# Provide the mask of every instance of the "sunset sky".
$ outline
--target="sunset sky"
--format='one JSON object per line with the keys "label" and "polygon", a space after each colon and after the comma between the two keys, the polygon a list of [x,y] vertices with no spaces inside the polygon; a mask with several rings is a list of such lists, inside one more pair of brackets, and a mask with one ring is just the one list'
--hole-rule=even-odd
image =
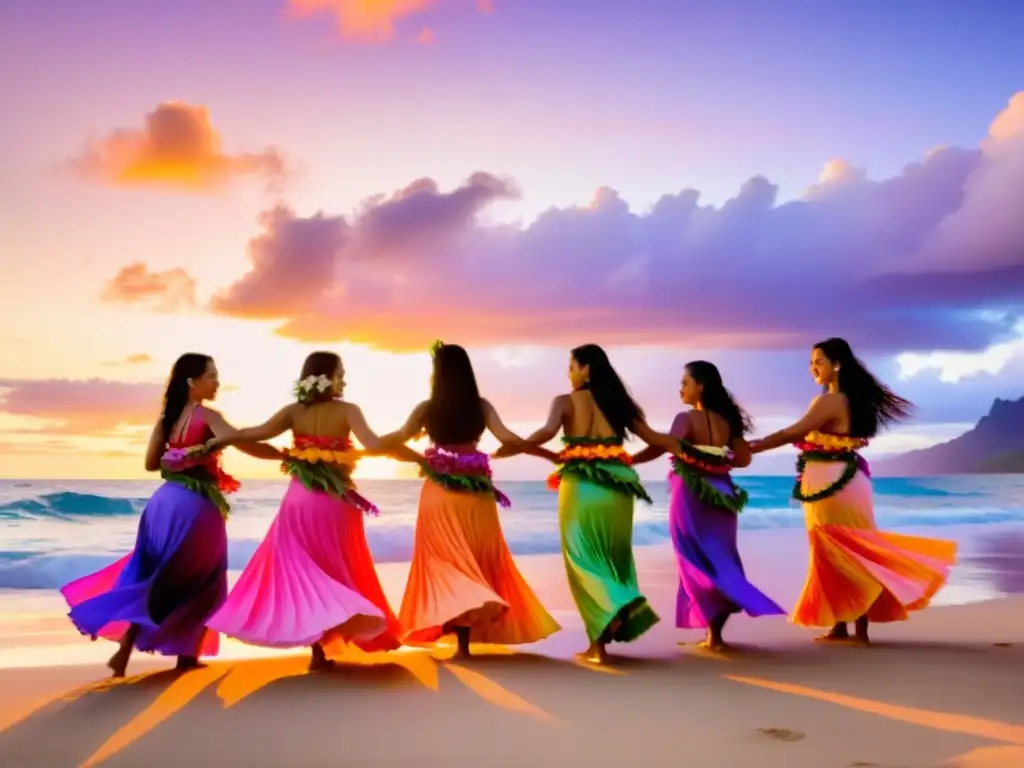
{"label": "sunset sky", "polygon": [[[959,434],[986,412],[993,398],[1024,396],[1024,4],[900,2],[568,0],[106,0],[30,3],[0,4],[0,160],[3,190],[0,212],[0,477],[142,477],[142,450],[174,358],[193,349],[215,356],[225,385],[217,405],[239,427],[263,420],[287,401],[304,355],[317,347],[339,350],[349,371],[348,398],[361,405],[374,429],[390,432],[428,391],[430,341],[437,337],[470,347],[483,390],[513,427],[527,433],[544,418],[551,397],[565,390],[568,348],[589,341],[603,344],[656,427],[666,428],[677,407],[682,364],[697,357],[715,361],[764,434],[797,417],[815,392],[806,369],[810,343],[832,335],[845,335],[875,372],[920,406],[914,421],[877,441],[881,452],[920,447]],[[238,474],[274,476],[276,465],[232,457]],[[538,477],[529,459],[498,466],[499,476]],[[377,459],[360,467],[362,476],[388,476],[396,465]]]}

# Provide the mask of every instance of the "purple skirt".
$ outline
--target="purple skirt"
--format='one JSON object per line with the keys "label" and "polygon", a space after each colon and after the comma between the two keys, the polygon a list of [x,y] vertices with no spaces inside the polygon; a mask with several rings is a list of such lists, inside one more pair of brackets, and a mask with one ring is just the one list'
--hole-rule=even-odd
{"label": "purple skirt", "polygon": [[[680,476],[673,472],[669,476],[671,491],[669,526],[675,552],[680,583],[677,591],[676,626],[682,628],[706,628],[717,615],[744,612],[751,616],[782,615],[785,611],[750,583],[746,578],[737,547],[738,514],[706,504],[688,487]],[[707,481],[724,494],[729,492],[729,480],[712,477]]]}
{"label": "purple skirt", "polygon": [[106,568],[65,585],[61,591],[70,607],[69,617],[80,632],[93,638],[101,637],[117,642],[132,623],[140,628],[135,644],[138,650],[176,656],[216,655],[220,636],[206,628],[206,622],[225,600],[227,593],[227,540],[225,522],[216,506],[198,494],[169,481],[155,492],[142,513],[134,552]]}

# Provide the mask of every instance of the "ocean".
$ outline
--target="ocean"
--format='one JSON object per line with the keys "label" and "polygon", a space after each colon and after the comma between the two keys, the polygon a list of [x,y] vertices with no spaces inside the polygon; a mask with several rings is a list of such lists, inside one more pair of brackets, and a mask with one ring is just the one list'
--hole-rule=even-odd
{"label": "ocean", "polygon": [[[129,551],[133,546],[138,516],[158,481],[13,480],[0,482],[0,588],[8,597],[13,592],[56,590],[66,582],[100,568]],[[875,479],[877,521],[882,528],[946,537],[941,529],[987,531],[1000,541],[1003,531],[1024,528],[1024,476],[1001,476]],[[380,506],[381,516],[366,521],[368,541],[377,562],[402,562],[410,559],[420,483],[414,480],[368,480],[360,483],[360,491]],[[500,511],[505,535],[514,555],[559,552],[556,495],[541,482],[510,482],[497,483],[512,501],[512,508]],[[742,476],[751,500],[740,521],[744,551],[758,547],[759,538],[766,543],[791,529],[793,542],[803,545],[803,515],[798,505],[791,500],[792,478],[779,476]],[[229,524],[229,568],[236,572],[245,565],[270,524],[286,485],[283,480],[246,480],[241,491],[232,497],[233,512]],[[655,505],[637,504],[634,545],[668,544],[667,513],[668,485],[665,481],[645,483]],[[775,537],[761,539],[755,532],[778,531]]]}

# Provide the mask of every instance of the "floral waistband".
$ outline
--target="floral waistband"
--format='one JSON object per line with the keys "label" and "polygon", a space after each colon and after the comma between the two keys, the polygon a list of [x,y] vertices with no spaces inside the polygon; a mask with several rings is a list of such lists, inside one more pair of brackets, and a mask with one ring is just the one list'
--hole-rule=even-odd
{"label": "floral waistband", "polygon": [[[679,440],[679,454],[672,457],[671,462],[673,472],[704,503],[739,515],[749,499],[747,491],[734,484],[730,473],[734,456],[729,449],[706,446],[697,446],[687,441]],[[712,478],[723,479],[728,485],[728,492],[724,492],[708,481]]]}
{"label": "floral waistband", "polygon": [[[379,508],[356,491],[350,472],[356,460],[336,460],[333,456],[324,455],[328,449],[309,448],[297,449],[293,448],[287,451],[281,466],[282,473],[289,475],[309,490],[327,493],[351,504],[368,516],[379,516],[380,512]],[[345,459],[355,451],[341,452],[333,451],[329,453],[346,453]]]}
{"label": "floral waistband", "polygon": [[507,508],[511,506],[511,502],[506,495],[494,486],[488,454],[480,452],[464,453],[453,452],[439,447],[433,447],[424,452],[424,456],[426,460],[421,467],[422,476],[449,490],[468,493],[485,493],[493,496],[500,506]]}
{"label": "floral waistband", "polygon": [[679,453],[673,456],[671,460],[674,468],[678,470],[685,467],[690,470],[712,475],[728,475],[733,468],[734,454],[728,449],[709,446],[699,446],[684,440],[679,440]]}
{"label": "floral waistband", "polygon": [[570,437],[563,437],[563,447],[559,454],[560,463],[579,462],[618,462],[628,466],[632,464],[632,459],[630,455],[624,448],[618,438]]}
{"label": "floral waistband", "polygon": [[[838,494],[854,478],[858,471],[870,478],[870,467],[859,451],[868,445],[868,439],[834,435],[818,432],[812,432],[794,446],[800,451],[796,464],[797,475],[792,493],[793,498],[804,503],[814,503]],[[804,473],[808,463],[841,463],[845,465],[842,473],[834,482],[814,493],[804,493],[802,486]]]}
{"label": "floral waistband", "polygon": [[294,460],[307,462],[312,464],[321,463],[343,466],[354,466],[362,456],[362,453],[349,447],[335,448],[317,445],[310,442],[297,440],[293,445],[285,451],[287,457]]}
{"label": "floral waistband", "polygon": [[167,482],[172,482],[187,488],[205,498],[215,505],[226,520],[229,515],[230,507],[225,495],[237,491],[241,485],[235,478],[224,472],[220,465],[219,455],[206,453],[203,446],[191,446],[186,448],[170,448],[161,457],[161,477]]}
{"label": "floral waistband", "polygon": [[[559,467],[548,477],[547,485],[552,490],[558,490],[564,478],[571,477],[629,495],[648,504],[654,504],[632,468],[632,458],[617,438],[563,437],[564,448],[559,455]],[[627,477],[612,469],[616,465],[630,468]]]}

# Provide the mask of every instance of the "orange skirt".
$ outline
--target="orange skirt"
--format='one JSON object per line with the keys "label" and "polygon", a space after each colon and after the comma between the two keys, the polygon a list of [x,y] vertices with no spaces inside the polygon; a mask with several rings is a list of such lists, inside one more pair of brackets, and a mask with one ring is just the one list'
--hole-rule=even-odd
{"label": "orange skirt", "polygon": [[561,629],[543,607],[517,569],[503,536],[493,496],[448,490],[427,479],[422,488],[409,577],[399,614],[403,642],[410,644],[430,644],[457,626],[470,628],[470,641],[481,643],[520,644],[538,641]]}
{"label": "orange skirt", "polygon": [[[866,616],[871,622],[892,622],[906,619],[910,611],[923,609],[945,583],[956,557],[956,542],[878,531],[874,518],[871,480],[859,471],[848,484],[833,496],[803,505],[810,549],[809,569],[804,587],[790,618],[793,623],[804,626],[827,627]],[[808,496],[836,482],[846,465],[839,462],[808,462],[803,475],[802,492]]]}

